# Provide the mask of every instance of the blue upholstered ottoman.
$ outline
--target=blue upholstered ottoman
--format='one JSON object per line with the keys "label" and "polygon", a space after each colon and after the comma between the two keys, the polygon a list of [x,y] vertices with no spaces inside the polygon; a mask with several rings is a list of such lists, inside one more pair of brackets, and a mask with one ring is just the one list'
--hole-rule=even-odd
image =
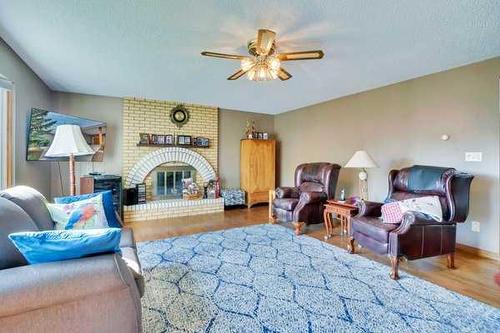
{"label": "blue upholstered ottoman", "polygon": [[224,199],[224,205],[225,207],[232,206],[244,205],[245,203],[245,192],[239,189],[222,189],[221,194]]}

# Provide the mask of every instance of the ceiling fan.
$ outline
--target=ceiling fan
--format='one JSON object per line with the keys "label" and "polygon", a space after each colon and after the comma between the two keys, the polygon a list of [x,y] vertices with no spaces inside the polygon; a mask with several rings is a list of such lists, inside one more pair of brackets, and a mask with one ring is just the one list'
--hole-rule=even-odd
{"label": "ceiling fan", "polygon": [[290,79],[293,76],[281,66],[281,62],[297,60],[313,60],[323,58],[324,54],[321,50],[302,51],[296,52],[278,53],[276,49],[276,32],[265,29],[258,29],[257,38],[249,41],[247,46],[250,56],[228,54],[205,51],[201,52],[201,55],[205,56],[235,60],[239,60],[241,68],[226,79],[231,80],[235,80],[247,74],[248,79],[256,81],[265,81],[278,78],[283,81]]}

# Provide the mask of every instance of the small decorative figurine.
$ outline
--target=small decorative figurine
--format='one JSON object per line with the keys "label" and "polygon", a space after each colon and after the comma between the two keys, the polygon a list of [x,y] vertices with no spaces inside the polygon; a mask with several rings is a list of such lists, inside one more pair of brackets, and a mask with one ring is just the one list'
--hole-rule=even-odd
{"label": "small decorative figurine", "polygon": [[340,193],[340,201],[345,201],[345,189],[343,188]]}
{"label": "small decorative figurine", "polygon": [[253,139],[257,138],[257,135],[255,121],[253,121],[247,120],[244,134],[246,139]]}

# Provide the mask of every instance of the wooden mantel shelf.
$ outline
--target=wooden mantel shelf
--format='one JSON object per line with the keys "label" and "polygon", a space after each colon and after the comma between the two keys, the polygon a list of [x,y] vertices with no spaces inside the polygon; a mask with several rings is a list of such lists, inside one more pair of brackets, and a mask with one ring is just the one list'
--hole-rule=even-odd
{"label": "wooden mantel shelf", "polygon": [[189,145],[171,144],[153,144],[137,143],[136,146],[139,147],[174,147],[193,148],[210,148],[210,146],[201,146]]}

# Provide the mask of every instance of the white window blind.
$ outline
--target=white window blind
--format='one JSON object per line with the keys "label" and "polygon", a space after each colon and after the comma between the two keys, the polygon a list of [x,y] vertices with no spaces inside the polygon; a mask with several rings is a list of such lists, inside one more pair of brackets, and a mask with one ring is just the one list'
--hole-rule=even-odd
{"label": "white window blind", "polygon": [[6,106],[7,101],[6,94],[7,90],[1,87],[0,88],[0,189],[4,189],[6,187],[7,167],[7,155],[6,157],[7,149],[7,129],[6,125],[7,117],[7,104]]}
{"label": "white window blind", "polygon": [[12,165],[8,165],[8,163],[12,164],[13,155],[12,138],[12,127],[13,123],[12,105],[7,105],[12,103],[12,95],[13,83],[7,80],[2,76],[0,74],[0,189],[3,189],[12,184],[13,172]]}

